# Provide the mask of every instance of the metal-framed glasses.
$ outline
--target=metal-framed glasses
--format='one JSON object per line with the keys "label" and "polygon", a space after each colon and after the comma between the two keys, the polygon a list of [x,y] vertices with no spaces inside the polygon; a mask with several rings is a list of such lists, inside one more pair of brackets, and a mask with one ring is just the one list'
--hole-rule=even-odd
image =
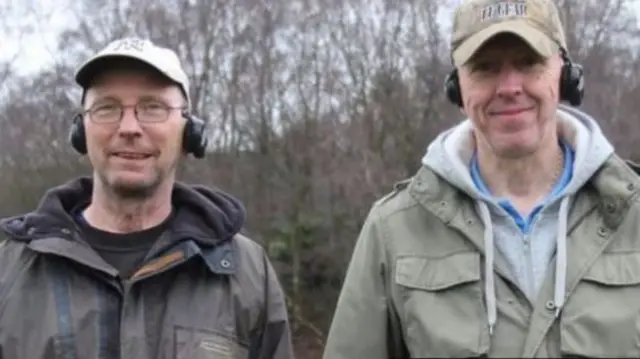
{"label": "metal-framed glasses", "polygon": [[83,112],[89,115],[90,120],[95,123],[106,124],[115,123],[121,121],[126,108],[133,108],[136,119],[142,123],[152,123],[163,122],[167,120],[171,111],[178,109],[183,111],[186,107],[174,107],[155,101],[145,101],[132,105],[123,105],[119,103],[107,103],[94,105],[89,109]]}

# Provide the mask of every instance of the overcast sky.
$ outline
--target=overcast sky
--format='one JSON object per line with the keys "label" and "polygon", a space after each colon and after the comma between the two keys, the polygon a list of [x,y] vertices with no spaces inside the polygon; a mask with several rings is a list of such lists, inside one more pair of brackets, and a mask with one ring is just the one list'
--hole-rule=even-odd
{"label": "overcast sky", "polygon": [[[0,62],[19,54],[17,61],[20,65],[16,70],[21,74],[34,73],[45,67],[51,66],[59,55],[55,51],[56,39],[62,29],[73,23],[74,16],[68,4],[70,0],[27,0],[23,2],[19,0],[0,0],[0,8],[8,7],[17,10],[20,15],[11,17],[14,23],[29,27],[33,30],[33,35],[21,38],[17,33],[4,34],[0,35]],[[635,7],[640,14],[640,0]]]}
{"label": "overcast sky", "polygon": [[[55,50],[56,40],[60,32],[68,26],[74,18],[66,0],[0,0],[0,8],[6,15],[8,8],[10,16],[3,16],[3,21],[8,25],[9,34],[4,34],[5,28],[0,28],[0,49],[0,60],[14,59],[21,65],[15,69],[22,74],[36,72],[43,67],[49,66],[54,62],[56,57]],[[32,30],[32,34],[28,36],[21,36],[20,26]],[[16,54],[20,57],[15,59]]]}
{"label": "overcast sky", "polygon": [[[11,18],[15,27],[26,26],[33,30],[33,34],[26,37],[19,37],[17,32],[8,36],[3,36],[2,32],[3,28],[0,28],[0,61],[4,61],[18,54],[19,58],[13,61],[21,65],[15,70],[22,74],[30,74],[52,65],[59,56],[55,51],[56,40],[61,31],[74,22],[75,16],[70,6],[73,0],[0,0],[0,10],[7,7],[13,9]],[[449,14],[441,13],[444,21],[448,21]],[[267,7],[269,0],[260,0]],[[394,2],[403,0],[390,0]]]}

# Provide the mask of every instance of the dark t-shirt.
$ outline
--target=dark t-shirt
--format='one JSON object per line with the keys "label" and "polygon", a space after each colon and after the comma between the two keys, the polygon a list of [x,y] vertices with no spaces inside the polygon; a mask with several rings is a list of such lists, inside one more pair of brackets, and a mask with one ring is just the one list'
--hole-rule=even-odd
{"label": "dark t-shirt", "polygon": [[153,245],[166,228],[167,224],[172,216],[170,216],[162,223],[154,227],[145,230],[127,233],[114,233],[101,230],[92,226],[87,222],[82,214],[82,209],[76,212],[75,218],[83,232],[83,237],[87,242],[104,260],[118,271],[121,277],[128,278],[136,272],[140,267],[145,257]]}

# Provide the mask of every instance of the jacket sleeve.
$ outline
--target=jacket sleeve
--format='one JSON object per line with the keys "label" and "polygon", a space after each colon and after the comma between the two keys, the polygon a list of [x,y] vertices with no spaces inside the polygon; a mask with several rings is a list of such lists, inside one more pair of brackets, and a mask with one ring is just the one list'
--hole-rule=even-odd
{"label": "jacket sleeve", "polygon": [[379,359],[397,358],[405,355],[402,343],[401,332],[397,323],[397,317],[390,308],[391,299],[387,297],[387,285],[386,280],[388,268],[385,251],[378,228],[380,224],[374,208],[369,214],[364,224],[355,246],[346,274],[330,328],[324,352],[323,359],[351,359],[356,358]]}
{"label": "jacket sleeve", "polygon": [[253,348],[250,358],[269,359],[295,359],[293,348],[291,329],[288,317],[286,299],[283,288],[271,263],[265,254],[263,258],[265,271],[265,294],[266,292],[265,302],[264,325],[258,347]]}

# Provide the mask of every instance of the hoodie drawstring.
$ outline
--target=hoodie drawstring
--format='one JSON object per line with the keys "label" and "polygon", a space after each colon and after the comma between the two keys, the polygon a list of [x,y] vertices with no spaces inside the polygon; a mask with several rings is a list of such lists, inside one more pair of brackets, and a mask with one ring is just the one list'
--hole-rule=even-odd
{"label": "hoodie drawstring", "polygon": [[491,223],[491,217],[490,212],[487,206],[484,202],[480,202],[479,204],[481,219],[485,227],[484,235],[485,257],[485,292],[489,334],[492,335],[494,326],[497,320],[497,309],[495,289],[494,278],[494,242],[493,227]]}
{"label": "hoodie drawstring", "polygon": [[561,202],[559,212],[559,217],[557,227],[556,258],[555,285],[554,286],[554,301],[556,310],[555,315],[557,319],[565,302],[567,261],[566,246],[567,226],[569,203],[569,197],[564,197]]}
{"label": "hoodie drawstring", "polygon": [[[480,217],[485,227],[484,236],[485,258],[484,269],[485,267],[485,295],[488,327],[490,336],[492,335],[497,319],[497,306],[495,288],[494,257],[494,237],[490,211],[486,204],[481,201],[478,204]],[[569,203],[569,197],[564,197],[560,205],[556,239],[556,261],[554,291],[555,317],[558,317],[564,304],[565,297],[566,277],[567,263],[566,246],[567,222]]]}

